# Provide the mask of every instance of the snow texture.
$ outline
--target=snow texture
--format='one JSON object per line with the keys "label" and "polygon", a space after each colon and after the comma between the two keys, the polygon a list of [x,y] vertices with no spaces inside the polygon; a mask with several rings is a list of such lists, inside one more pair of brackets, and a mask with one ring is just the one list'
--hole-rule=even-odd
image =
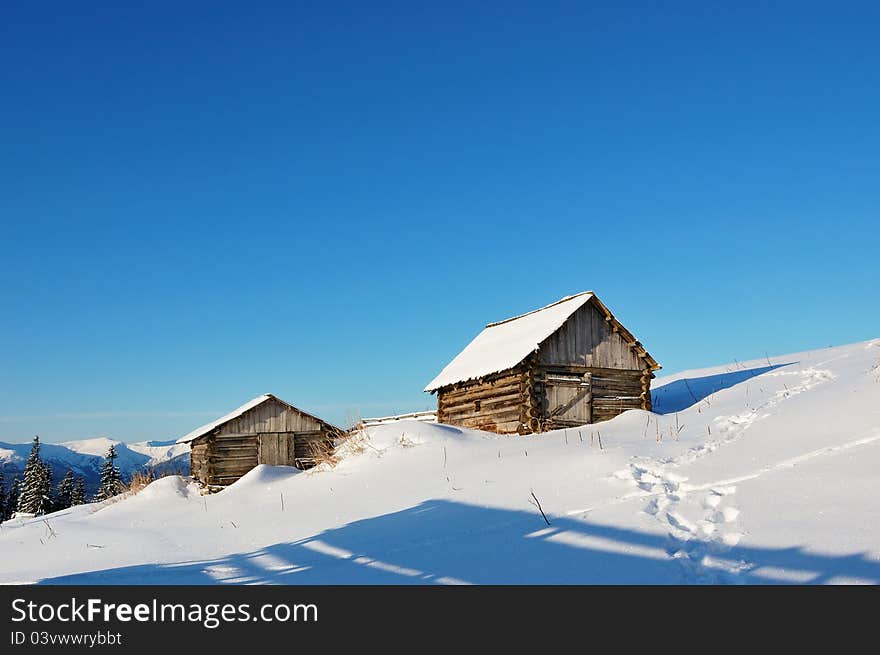
{"label": "snow texture", "polygon": [[[675,374],[655,381],[657,412],[631,410],[607,422],[525,437],[497,435],[409,420],[375,427],[341,447],[339,464],[305,471],[261,465],[221,493],[205,496],[187,478],[161,478],[136,495],[77,507],[41,517],[15,519],[0,526],[0,582],[63,584],[185,584],[248,583],[303,584],[679,584],[880,583],[880,505],[876,500],[880,449],[880,344],[880,340]],[[535,504],[536,498],[549,520],[548,526]]]}

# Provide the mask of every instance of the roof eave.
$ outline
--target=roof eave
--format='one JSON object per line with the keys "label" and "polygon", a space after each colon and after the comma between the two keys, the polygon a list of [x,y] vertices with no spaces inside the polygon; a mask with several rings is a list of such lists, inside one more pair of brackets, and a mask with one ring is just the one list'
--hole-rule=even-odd
{"label": "roof eave", "polygon": [[644,359],[651,371],[659,370],[662,367],[648,352],[640,342],[635,337],[611,312],[594,293],[590,300],[605,314],[607,320],[614,326],[624,339],[632,345],[637,351],[638,358]]}
{"label": "roof eave", "polygon": [[214,433],[220,428],[232,421],[253,410],[261,406],[270,400],[275,400],[297,412],[312,419],[331,430],[342,433],[344,430],[314,415],[304,411],[297,407],[272,394],[267,393],[265,399],[241,413],[231,417],[224,421],[197,435],[184,440],[184,438],[179,439],[174,443],[192,443],[199,439],[207,437]]}

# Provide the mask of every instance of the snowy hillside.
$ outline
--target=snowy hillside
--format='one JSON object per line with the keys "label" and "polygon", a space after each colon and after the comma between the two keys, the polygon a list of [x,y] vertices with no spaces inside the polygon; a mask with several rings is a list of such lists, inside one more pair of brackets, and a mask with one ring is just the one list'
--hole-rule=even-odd
{"label": "snowy hillside", "polygon": [[[150,468],[187,473],[189,468],[189,447],[185,444],[176,444],[173,440],[165,442],[151,441],[127,443],[103,437],[55,444],[40,443],[41,458],[50,465],[55,479],[59,479],[69,470],[85,478],[87,490],[93,491],[97,486],[104,457],[111,444],[115,444],[118,457],[116,463],[126,479],[136,471]],[[13,476],[22,472],[31,448],[31,442],[13,444],[0,441],[0,465],[8,483]]]}
{"label": "snowy hillside", "polygon": [[411,421],[373,427],[359,446],[349,448],[335,469],[304,472],[262,465],[222,493],[205,497],[183,477],[168,477],[125,500],[75,508],[42,519],[6,522],[0,529],[0,581],[66,583],[391,583],[880,583],[880,473],[880,339],[874,341],[684,373],[655,381],[656,414],[635,410],[604,423],[528,437],[500,436]]}

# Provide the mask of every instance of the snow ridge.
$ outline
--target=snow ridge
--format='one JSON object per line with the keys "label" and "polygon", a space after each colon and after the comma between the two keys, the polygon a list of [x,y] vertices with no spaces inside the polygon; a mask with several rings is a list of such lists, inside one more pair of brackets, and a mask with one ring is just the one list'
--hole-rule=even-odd
{"label": "snow ridge", "polygon": [[305,584],[523,584],[880,583],[880,507],[875,500],[880,449],[880,340],[675,374],[655,381],[656,412],[632,410],[606,422],[524,437],[489,434],[446,425],[403,420],[367,428],[338,451],[339,464],[300,472],[286,467],[261,467],[219,494],[204,496],[184,478],[165,478],[132,497],[74,508],[34,520],[12,520],[0,528],[0,582],[153,584],[258,583]]}

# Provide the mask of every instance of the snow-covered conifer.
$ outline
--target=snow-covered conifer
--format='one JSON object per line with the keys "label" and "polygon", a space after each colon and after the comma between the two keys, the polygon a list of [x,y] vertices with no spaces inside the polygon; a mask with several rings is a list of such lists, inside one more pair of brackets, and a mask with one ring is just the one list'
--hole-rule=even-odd
{"label": "snow-covered conifer", "polygon": [[59,482],[56,493],[55,500],[55,510],[67,509],[71,507],[73,503],[73,499],[75,482],[75,478],[72,471],[68,470],[63,479]]}
{"label": "snow-covered conifer", "polygon": [[3,517],[4,520],[11,518],[16,511],[20,492],[20,484],[21,482],[17,474],[13,479],[8,492],[6,500],[5,513]]}
{"label": "snow-covered conifer", "polygon": [[85,482],[83,477],[79,477],[74,484],[71,497],[71,506],[77,506],[85,503]]}
{"label": "snow-covered conifer", "polygon": [[124,486],[119,468],[115,466],[115,462],[116,454],[115,445],[111,445],[106,456],[102,467],[100,485],[96,497],[98,501],[110,498],[120,493],[124,490]]}
{"label": "snow-covered conifer", "polygon": [[18,512],[33,514],[40,514],[45,507],[44,494],[44,489],[46,477],[43,463],[40,457],[40,446],[39,437],[35,435],[30,453],[25,466],[16,508]]}

